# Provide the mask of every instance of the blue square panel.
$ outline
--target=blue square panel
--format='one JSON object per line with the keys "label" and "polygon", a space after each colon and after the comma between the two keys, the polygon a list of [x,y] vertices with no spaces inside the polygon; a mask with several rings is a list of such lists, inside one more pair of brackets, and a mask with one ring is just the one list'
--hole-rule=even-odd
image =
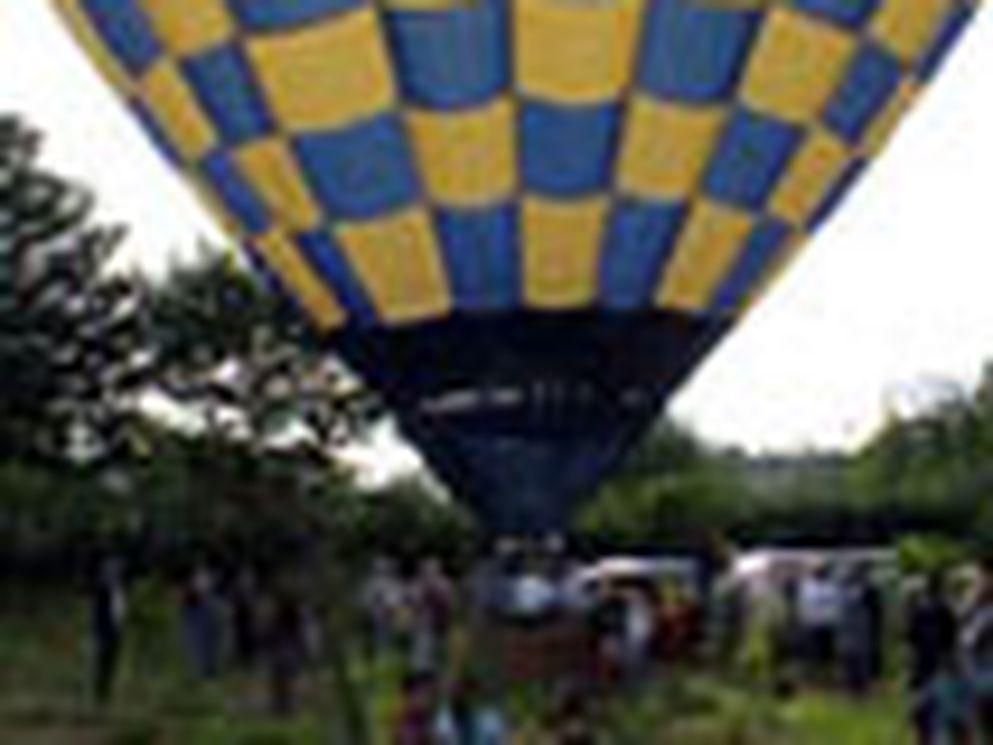
{"label": "blue square panel", "polygon": [[336,12],[340,12],[361,6],[364,0],[228,0],[229,5],[236,16],[244,25],[254,30],[279,30],[306,24]]}
{"label": "blue square panel", "polygon": [[330,218],[365,219],[389,212],[414,201],[420,192],[417,177],[401,123],[395,114],[386,114],[344,130],[305,134],[293,138],[294,149],[309,184]]}
{"label": "blue square panel", "polygon": [[842,84],[827,106],[824,116],[825,123],[850,143],[859,142],[868,126],[883,109],[897,88],[902,78],[902,65],[895,57],[876,45],[867,44],[862,46],[850,66]]}
{"label": "blue square panel", "polygon": [[685,101],[703,102],[727,99],[731,96],[744,71],[746,60],[762,17],[760,10],[730,10],[731,3],[710,6],[697,0],[650,0],[651,5],[647,17],[638,80],[643,87],[660,97]]}
{"label": "blue square panel", "polygon": [[565,106],[526,101],[521,110],[521,151],[523,179],[527,190],[558,197],[573,197],[592,193],[609,187],[618,140],[620,122],[619,107],[615,105],[582,107]]}
{"label": "blue square panel", "polygon": [[664,266],[670,257],[688,209],[682,204],[651,203],[628,199],[616,204],[611,218],[600,267],[600,297],[604,305],[612,309],[627,310],[650,307]]}
{"label": "blue square panel", "polygon": [[436,11],[413,10],[388,12],[385,17],[399,84],[406,100],[428,108],[456,108],[477,105],[494,97],[509,87],[511,76],[510,47],[508,43],[507,3],[496,0],[478,0],[452,10]]}
{"label": "blue square panel", "polygon": [[708,194],[723,201],[752,210],[760,210],[781,177],[802,137],[802,130],[796,126],[739,108],[732,116],[705,177],[705,189]]}
{"label": "blue square panel", "polygon": [[115,56],[119,58],[130,74],[140,76],[164,51],[147,17],[135,0],[82,0],[82,5],[101,37]]}
{"label": "blue square panel", "polygon": [[496,310],[514,307],[520,299],[520,269],[517,209],[509,205],[495,208],[464,210],[444,209],[437,213],[436,222],[456,307],[461,310]]}
{"label": "blue square panel", "polygon": [[187,77],[199,100],[212,119],[224,142],[233,145],[264,136],[273,130],[273,123],[255,80],[251,69],[239,44],[228,44],[184,60],[184,67]]}

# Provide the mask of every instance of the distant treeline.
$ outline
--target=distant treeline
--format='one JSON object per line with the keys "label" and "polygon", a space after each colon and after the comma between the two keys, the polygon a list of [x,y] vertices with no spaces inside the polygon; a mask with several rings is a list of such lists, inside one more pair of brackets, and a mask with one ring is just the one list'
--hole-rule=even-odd
{"label": "distant treeline", "polygon": [[945,385],[931,405],[911,416],[892,416],[876,435],[854,454],[816,453],[788,456],[749,457],[739,452],[719,451],[671,424],[661,425],[580,519],[581,531],[600,546],[638,550],[661,546],[692,549],[723,543],[795,545],[892,544],[910,535],[924,534],[947,538],[975,550],[986,552],[993,540],[993,369],[989,367],[975,391]]}
{"label": "distant treeline", "polygon": [[[353,485],[352,474],[301,454],[262,455],[238,444],[176,434],[146,422],[144,455],[110,469],[76,470],[12,461],[0,467],[0,560],[5,571],[63,571],[108,547],[125,548],[146,563],[176,572],[199,555],[266,565],[318,555],[360,566],[376,554],[389,553],[411,561],[423,554],[439,555],[455,565],[464,564],[482,545],[481,532],[469,516],[425,480],[411,479],[370,494]],[[938,404],[916,417],[893,420],[865,447],[853,455],[823,454],[757,458],[714,449],[691,434],[664,421],[630,459],[626,467],[579,513],[573,533],[576,545],[583,551],[689,551],[713,554],[731,545],[889,545],[913,534],[942,537],[982,551],[993,543],[993,413],[988,380],[977,392]]]}

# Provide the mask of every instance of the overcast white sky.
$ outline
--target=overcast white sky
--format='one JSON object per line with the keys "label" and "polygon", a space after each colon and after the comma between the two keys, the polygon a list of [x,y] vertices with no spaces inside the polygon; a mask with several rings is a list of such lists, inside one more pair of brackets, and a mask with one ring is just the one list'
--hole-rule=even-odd
{"label": "overcast white sky", "polygon": [[[842,212],[815,240],[808,251],[760,308],[709,361],[673,404],[676,415],[713,440],[757,450],[858,445],[878,424],[885,400],[915,389],[921,380],[950,379],[972,384],[986,358],[993,358],[993,82],[993,13],[985,8],[943,74]],[[128,249],[143,263],[160,266],[171,253],[190,250],[200,236],[221,237],[176,178],[165,169],[122,109],[94,75],[48,9],[48,0],[0,0],[0,111],[20,111],[49,133],[47,161],[92,185],[101,196],[105,217],[134,226]]]}

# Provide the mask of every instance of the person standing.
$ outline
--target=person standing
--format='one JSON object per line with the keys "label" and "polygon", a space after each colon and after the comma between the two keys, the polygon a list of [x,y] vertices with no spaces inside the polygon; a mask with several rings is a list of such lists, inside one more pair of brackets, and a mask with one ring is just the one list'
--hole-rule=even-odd
{"label": "person standing", "polygon": [[819,566],[801,581],[798,597],[798,617],[804,639],[808,667],[817,679],[824,681],[829,677],[836,658],[836,637],[842,609],[841,604],[842,599],[840,589],[832,575],[831,566],[825,563]]}
{"label": "person standing", "polygon": [[967,674],[971,682],[975,699],[976,719],[984,743],[993,744],[993,557],[982,561],[978,584],[975,595],[965,613],[961,637],[961,646]]}
{"label": "person standing", "polygon": [[912,707],[912,721],[918,743],[922,745],[931,745],[938,723],[938,713],[935,698],[929,693],[935,689],[935,681],[949,668],[957,653],[959,627],[956,615],[946,596],[943,579],[940,575],[932,575],[927,578],[923,592],[912,600],[908,608],[906,624],[906,638],[910,655],[910,670],[909,685],[914,703]]}
{"label": "person standing", "polygon": [[199,564],[188,576],[182,591],[181,602],[181,610],[182,624],[186,643],[195,672],[201,679],[208,680],[215,678],[219,671],[220,638],[221,634],[217,600],[213,574],[208,564]]}
{"label": "person standing", "polygon": [[412,667],[419,672],[438,672],[444,661],[454,609],[454,595],[452,586],[439,561],[431,559],[425,561],[422,565],[414,586],[415,627],[413,636]]}
{"label": "person standing", "polygon": [[558,598],[556,588],[539,566],[533,561],[526,571],[519,575],[514,587],[513,608],[513,619],[527,628],[535,628],[543,624],[555,611]]}
{"label": "person standing", "polygon": [[884,677],[886,663],[885,656],[887,623],[886,614],[887,610],[883,591],[878,580],[873,575],[870,565],[866,564],[860,568],[865,581],[864,600],[868,614],[869,628],[869,670],[871,683],[875,683]]}
{"label": "person standing", "polygon": [[96,700],[101,705],[107,704],[111,699],[120,661],[127,605],[122,562],[115,557],[108,557],[100,562],[91,586],[91,627],[94,657],[93,683]]}
{"label": "person standing", "polygon": [[273,598],[266,636],[269,667],[271,711],[278,716],[289,716],[295,711],[297,698],[296,684],[306,655],[306,637],[304,613],[300,602],[288,591],[282,590]]}
{"label": "person standing", "polygon": [[597,588],[597,599],[589,614],[590,636],[593,643],[592,660],[594,666],[592,676],[598,688],[609,692],[621,682],[624,670],[623,663],[624,644],[627,616],[627,606],[621,593],[607,582],[601,582]]}
{"label": "person standing", "polygon": [[376,659],[391,648],[396,639],[395,622],[399,608],[403,601],[403,587],[393,562],[386,557],[378,557],[374,562],[370,574],[361,590],[360,605],[366,628],[366,638],[370,655]]}
{"label": "person standing", "polygon": [[879,643],[874,639],[875,610],[869,582],[863,567],[854,567],[841,588],[841,618],[838,626],[837,645],[845,686],[852,696],[859,697],[867,693],[873,681],[874,646]]}
{"label": "person standing", "polygon": [[654,605],[644,589],[632,588],[625,593],[625,615],[623,624],[624,668],[626,683],[639,684],[644,680],[649,671],[652,646],[656,636],[656,613]]}
{"label": "person standing", "polygon": [[258,652],[258,629],[257,614],[258,594],[255,573],[247,566],[242,568],[234,579],[230,592],[230,605],[231,627],[235,658],[240,667],[251,668],[255,664]]}
{"label": "person standing", "polygon": [[765,686],[777,693],[787,692],[792,685],[785,643],[788,634],[789,610],[785,593],[778,582],[770,575],[763,583],[753,586],[749,595],[746,630],[739,657],[742,668],[749,673],[752,680]]}

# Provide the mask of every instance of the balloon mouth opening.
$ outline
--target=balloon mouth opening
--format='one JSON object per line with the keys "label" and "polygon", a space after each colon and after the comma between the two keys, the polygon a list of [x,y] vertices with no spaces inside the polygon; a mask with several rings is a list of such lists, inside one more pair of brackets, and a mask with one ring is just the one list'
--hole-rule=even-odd
{"label": "balloon mouth opening", "polygon": [[396,415],[402,431],[459,501],[466,503],[485,529],[494,533],[524,535],[562,531],[577,506],[593,494],[598,483],[618,465],[629,448],[655,420],[671,395],[729,328],[728,321],[665,311],[614,316],[593,311],[561,314],[525,313],[475,317],[455,317],[410,328],[344,333],[332,343],[360,375],[379,391]]}

